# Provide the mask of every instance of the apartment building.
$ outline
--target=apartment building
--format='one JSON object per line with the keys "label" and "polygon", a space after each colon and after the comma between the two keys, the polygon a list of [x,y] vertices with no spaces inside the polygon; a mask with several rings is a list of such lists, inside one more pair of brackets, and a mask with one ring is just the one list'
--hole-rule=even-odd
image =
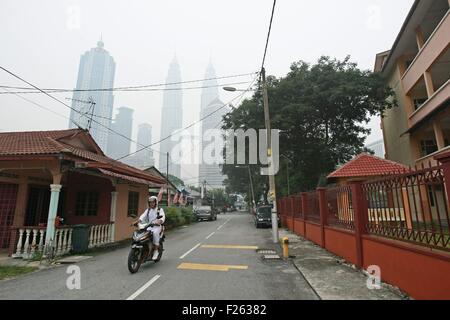
{"label": "apartment building", "polygon": [[381,123],[385,144],[386,158],[412,166],[435,161],[432,157],[439,153],[450,150],[450,4],[450,0],[416,0],[413,5],[391,49],[376,55],[375,72],[380,72],[387,80],[390,86],[394,89],[398,103],[398,107],[386,111]]}

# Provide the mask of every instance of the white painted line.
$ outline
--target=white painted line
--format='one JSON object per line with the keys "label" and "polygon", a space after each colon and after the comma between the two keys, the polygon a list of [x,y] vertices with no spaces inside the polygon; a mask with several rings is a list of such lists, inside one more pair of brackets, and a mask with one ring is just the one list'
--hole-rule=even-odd
{"label": "white painted line", "polygon": [[211,233],[211,234],[206,237],[206,239],[208,239],[216,233],[214,232]]}
{"label": "white painted line", "polygon": [[200,242],[199,244],[198,244],[191,249],[179,258],[179,259],[183,259],[184,258],[193,251],[198,248],[201,244]]}
{"label": "white painted line", "polygon": [[161,277],[161,275],[156,275],[149,281],[139,289],[136,292],[126,299],[127,300],[133,300],[137,297],[144,291]]}
{"label": "white painted line", "polygon": [[217,230],[220,230],[224,225],[225,227],[225,224],[229,222],[231,219],[232,218],[229,219],[224,223],[217,228]]}

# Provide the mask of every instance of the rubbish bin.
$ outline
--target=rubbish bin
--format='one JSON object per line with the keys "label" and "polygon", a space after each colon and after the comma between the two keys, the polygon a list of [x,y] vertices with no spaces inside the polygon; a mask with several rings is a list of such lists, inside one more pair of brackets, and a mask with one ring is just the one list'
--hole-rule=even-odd
{"label": "rubbish bin", "polygon": [[77,254],[86,252],[88,250],[89,242],[89,238],[90,226],[88,225],[81,224],[79,225],[74,225],[73,227],[72,238],[72,252]]}

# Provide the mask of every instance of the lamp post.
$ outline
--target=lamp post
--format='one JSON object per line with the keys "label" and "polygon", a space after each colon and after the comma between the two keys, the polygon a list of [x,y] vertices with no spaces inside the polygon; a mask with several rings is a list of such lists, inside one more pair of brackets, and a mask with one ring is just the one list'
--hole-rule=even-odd
{"label": "lamp post", "polygon": [[[267,84],[266,79],[265,68],[261,68],[261,73],[264,107],[265,123],[267,138],[267,153],[269,169],[269,194],[272,201],[272,234],[274,243],[278,243],[279,239],[278,228],[278,224],[277,205],[276,194],[275,177],[271,171],[273,167],[272,143],[271,138],[271,125],[269,107],[269,103],[267,89]],[[224,87],[223,90],[233,92],[240,91],[235,88],[231,87]]]}

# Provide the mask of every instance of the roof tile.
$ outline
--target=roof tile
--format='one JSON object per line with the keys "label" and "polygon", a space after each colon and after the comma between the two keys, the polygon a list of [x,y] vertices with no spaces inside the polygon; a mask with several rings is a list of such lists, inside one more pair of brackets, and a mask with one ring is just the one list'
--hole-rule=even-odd
{"label": "roof tile", "polygon": [[402,172],[408,168],[405,165],[388,160],[377,157],[366,153],[362,153],[329,175],[328,174],[328,178],[358,177],[375,176],[379,176],[395,172]]}

